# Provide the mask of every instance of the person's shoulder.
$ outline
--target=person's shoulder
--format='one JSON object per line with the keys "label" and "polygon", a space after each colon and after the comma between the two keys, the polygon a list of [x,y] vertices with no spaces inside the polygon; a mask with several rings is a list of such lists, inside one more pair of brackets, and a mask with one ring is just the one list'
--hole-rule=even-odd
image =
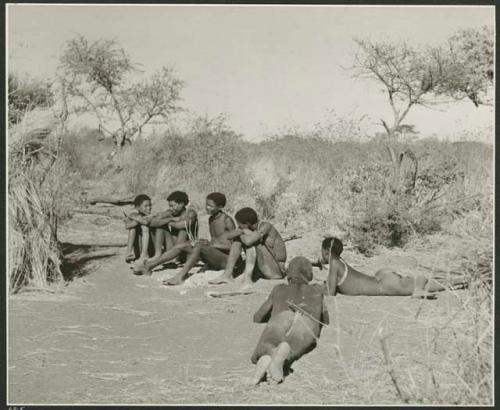
{"label": "person's shoulder", "polygon": [[325,285],[323,284],[317,283],[313,283],[315,284],[309,284],[308,286],[313,290],[316,292],[320,293],[324,293],[324,291]]}
{"label": "person's shoulder", "polygon": [[265,229],[266,230],[270,230],[268,231],[275,229],[273,225],[273,224],[268,221],[260,221],[259,225],[259,229],[261,230]]}
{"label": "person's shoulder", "polygon": [[290,288],[288,284],[283,283],[276,285],[272,290],[272,294],[277,295],[283,295],[287,293],[288,293],[289,288]]}
{"label": "person's shoulder", "polygon": [[132,216],[141,216],[141,215],[135,208],[133,211],[129,212],[129,215]]}
{"label": "person's shoulder", "polygon": [[284,283],[282,283],[274,286],[271,292],[274,293],[286,290],[288,287],[288,285]]}
{"label": "person's shoulder", "polygon": [[197,211],[192,208],[188,208],[186,212],[186,215],[191,217],[195,216],[196,218],[197,214]]}

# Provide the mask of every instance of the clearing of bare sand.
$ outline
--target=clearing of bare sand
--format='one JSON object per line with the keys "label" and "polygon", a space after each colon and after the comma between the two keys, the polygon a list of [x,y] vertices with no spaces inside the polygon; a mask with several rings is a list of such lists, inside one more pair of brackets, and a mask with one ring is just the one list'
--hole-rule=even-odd
{"label": "clearing of bare sand", "polygon": [[[437,301],[415,300],[408,297],[352,297],[341,295],[326,299],[332,323],[324,329],[317,348],[294,364],[290,375],[278,386],[263,384],[250,390],[243,381],[253,373],[250,356],[264,326],[252,323],[252,315],[279,280],[261,280],[255,283],[252,294],[215,298],[207,296],[209,291],[223,292],[238,289],[238,282],[210,287],[207,282],[221,272],[194,273],[182,286],[170,287],[161,284],[161,280],[174,274],[174,269],[159,269],[151,277],[133,276],[122,254],[91,263],[93,267],[54,293],[29,292],[11,296],[9,300],[8,357],[8,401],[12,404],[326,404],[334,405],[351,404],[454,403],[462,399],[455,392],[464,389],[463,381],[457,377],[463,359],[452,346],[456,341],[454,333],[463,333],[468,323],[461,300],[467,290],[439,293]],[[370,259],[346,249],[345,260],[369,274],[384,266],[390,266],[403,274],[426,273],[429,266],[445,268],[450,266],[458,244],[438,235],[413,249],[387,250]],[[62,236],[65,241],[119,242],[125,239],[121,221],[113,220],[106,225],[93,223],[94,216],[82,216],[73,220]],[[311,232],[287,243],[288,259],[300,255],[317,259],[322,232]],[[314,269],[314,280],[320,282],[326,278],[326,271]]]}

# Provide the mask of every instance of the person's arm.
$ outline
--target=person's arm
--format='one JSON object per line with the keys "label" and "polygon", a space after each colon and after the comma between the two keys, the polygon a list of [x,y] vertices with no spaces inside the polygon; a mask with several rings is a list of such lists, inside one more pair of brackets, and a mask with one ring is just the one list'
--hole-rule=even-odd
{"label": "person's arm", "polygon": [[329,266],[329,272],[326,284],[328,294],[334,296],[336,295],[338,270],[335,263],[330,263]]}
{"label": "person's arm", "polygon": [[133,220],[128,217],[127,216],[124,220],[125,225],[125,229],[129,230],[130,229],[137,227],[139,224],[138,222]]}
{"label": "person's arm", "polygon": [[255,313],[253,317],[253,318],[254,323],[264,323],[268,321],[269,319],[270,313],[272,309],[272,299],[274,288],[267,299]]}
{"label": "person's arm", "polygon": [[[126,214],[124,211],[124,213],[127,219],[131,220],[131,221],[136,223],[133,227],[131,223],[131,228],[138,225],[149,225],[151,218],[150,216],[143,216],[137,213]],[[129,229],[131,229],[130,228],[126,228]]]}
{"label": "person's arm", "polygon": [[244,233],[239,237],[242,243],[247,246],[251,246],[258,242],[260,242],[264,236],[268,234],[271,230],[271,224],[267,222],[263,222],[257,231],[244,230]]}
{"label": "person's arm", "polygon": [[232,240],[235,239],[239,237],[243,234],[243,231],[237,228],[230,232],[228,232],[226,233],[226,237],[228,240]]}
{"label": "person's arm", "polygon": [[329,317],[329,313],[326,306],[325,301],[323,296],[322,298],[322,311],[321,318],[320,320],[323,324],[328,325],[330,324]]}
{"label": "person's arm", "polygon": [[151,217],[151,220],[149,224],[150,227],[155,228],[162,227],[169,223],[173,218],[171,211],[172,213],[172,211],[168,209],[168,210],[155,214]]}
{"label": "person's arm", "polygon": [[172,217],[168,225],[176,229],[180,229],[185,228],[187,223],[187,226],[191,226],[197,219],[197,215],[195,211],[191,209],[187,210],[185,215],[180,217]]}

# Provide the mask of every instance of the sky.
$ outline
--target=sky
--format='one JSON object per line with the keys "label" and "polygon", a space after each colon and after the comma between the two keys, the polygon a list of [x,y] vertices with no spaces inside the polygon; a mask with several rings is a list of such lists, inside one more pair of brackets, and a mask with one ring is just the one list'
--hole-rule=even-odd
{"label": "sky", "polygon": [[[163,66],[172,67],[186,85],[182,93],[182,106],[201,115],[215,116],[222,113],[226,115],[228,124],[250,141],[257,141],[268,135],[286,128],[309,130],[317,123],[326,121],[331,110],[342,116],[368,115],[371,131],[381,131],[380,118],[391,119],[391,110],[380,86],[371,81],[352,78],[349,69],[356,49],[353,39],[364,38],[407,41],[413,44],[436,44],[444,41],[459,28],[487,26],[495,27],[495,11],[493,6],[273,6],[127,5],[9,5],[7,9],[8,70],[48,79],[53,75],[65,42],[79,34],[90,40],[116,39],[148,75]],[[405,123],[414,125],[422,134],[454,139],[458,135],[491,127],[494,122],[494,107],[476,108],[468,101],[437,106],[434,110],[416,107],[410,111]],[[493,142],[493,135],[488,134],[486,142]]]}

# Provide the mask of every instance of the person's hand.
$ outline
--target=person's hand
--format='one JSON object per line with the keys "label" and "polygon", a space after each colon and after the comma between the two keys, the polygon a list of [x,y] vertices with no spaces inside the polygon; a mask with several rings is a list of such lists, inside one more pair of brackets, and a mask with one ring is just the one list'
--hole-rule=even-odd
{"label": "person's hand", "polygon": [[150,215],[146,215],[148,216],[144,216],[143,218],[145,222],[145,225],[149,225],[154,218],[154,216]]}

